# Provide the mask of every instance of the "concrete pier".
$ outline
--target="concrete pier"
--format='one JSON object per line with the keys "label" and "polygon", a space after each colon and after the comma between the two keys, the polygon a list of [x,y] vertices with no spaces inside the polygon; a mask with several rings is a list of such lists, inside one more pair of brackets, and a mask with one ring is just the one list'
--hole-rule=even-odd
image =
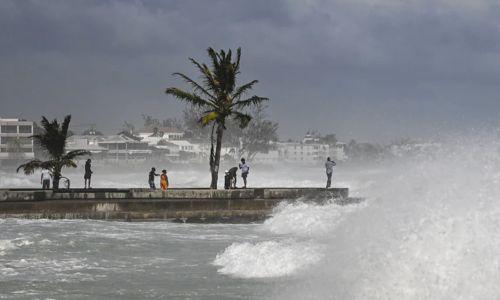
{"label": "concrete pier", "polygon": [[223,222],[242,223],[262,221],[268,217],[276,205],[283,201],[313,201],[317,203],[323,203],[327,201],[334,201],[341,205],[359,202],[364,199],[349,197],[347,188],[326,189],[322,188],[252,188],[250,189],[222,190],[198,189],[170,189],[165,192],[159,190],[151,191],[147,189],[92,189],[88,190],[80,189],[61,190],[17,189],[0,189],[0,218],[24,218],[35,219],[39,218],[58,219],[91,219],[136,221],[147,220],[165,220],[181,222]]}

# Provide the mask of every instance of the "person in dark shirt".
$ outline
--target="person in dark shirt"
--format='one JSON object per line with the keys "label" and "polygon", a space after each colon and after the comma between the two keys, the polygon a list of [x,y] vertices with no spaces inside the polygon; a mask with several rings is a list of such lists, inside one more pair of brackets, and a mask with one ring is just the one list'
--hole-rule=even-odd
{"label": "person in dark shirt", "polygon": [[87,186],[87,181],[88,183],[88,187],[90,190],[91,186],[91,176],[93,173],[91,170],[91,159],[87,159],[86,163],[85,164],[84,185],[86,186],[84,187],[86,190]]}
{"label": "person in dark shirt", "polygon": [[327,177],[327,181],[326,188],[330,188],[333,171],[333,167],[337,165],[336,164],[329,156],[325,164],[326,173]]}
{"label": "person in dark shirt", "polygon": [[152,167],[150,172],[149,173],[148,184],[149,182],[150,189],[154,190],[156,189],[155,184],[155,176],[159,176],[161,174],[157,174],[155,171],[157,170],[153,167]]}
{"label": "person in dark shirt", "polygon": [[237,174],[238,167],[234,167],[225,172],[225,189],[227,189],[236,188],[236,184]]}

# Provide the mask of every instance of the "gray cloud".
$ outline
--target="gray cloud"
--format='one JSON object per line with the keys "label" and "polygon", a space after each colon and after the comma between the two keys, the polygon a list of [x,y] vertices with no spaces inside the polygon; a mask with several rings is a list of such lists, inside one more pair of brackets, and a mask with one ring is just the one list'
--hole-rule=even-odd
{"label": "gray cloud", "polygon": [[425,136],[483,125],[498,124],[500,107],[498,82],[500,78],[500,6],[492,1],[343,1],[110,1],[39,1],[5,0],[0,2],[0,115],[38,119],[42,113],[52,117],[73,113],[76,123],[95,123],[107,130],[116,130],[125,119],[139,121],[140,113],[148,113],[159,117],[176,116],[184,106],[162,94],[164,87],[182,84],[169,75],[177,70],[196,76],[186,57],[206,59],[205,50],[209,45],[218,48],[243,48],[243,80],[260,79],[256,93],[271,97],[269,115],[280,122],[282,136],[296,136],[309,129],[338,133],[343,138],[388,139],[398,136]]}

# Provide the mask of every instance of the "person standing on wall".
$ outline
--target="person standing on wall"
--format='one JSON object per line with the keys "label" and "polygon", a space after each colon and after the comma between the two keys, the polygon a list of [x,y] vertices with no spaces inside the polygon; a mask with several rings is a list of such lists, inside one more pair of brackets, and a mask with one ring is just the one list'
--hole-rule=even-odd
{"label": "person standing on wall", "polygon": [[87,159],[86,163],[85,164],[85,176],[84,174],[85,187],[84,187],[86,190],[87,186],[87,180],[88,182],[88,187],[90,190],[91,186],[91,176],[93,172],[92,173],[91,166],[91,159]]}
{"label": "person standing on wall", "polygon": [[247,184],[247,177],[250,169],[244,158],[243,159],[242,157],[241,162],[239,165],[240,170],[241,168],[242,175],[241,173],[244,183],[244,187],[242,188],[246,188]]}
{"label": "person standing on wall", "polygon": [[150,172],[149,173],[148,182],[151,190],[155,190],[156,189],[155,184],[155,176],[159,176],[160,175],[156,173],[156,169],[153,167],[152,167]]}
{"label": "person standing on wall", "polygon": [[48,169],[42,169],[41,174],[41,181],[42,189],[49,189],[50,187],[51,177],[52,177]]}
{"label": "person standing on wall", "polygon": [[327,183],[326,188],[330,188],[331,185],[331,181],[333,172],[333,167],[337,165],[336,164],[329,156],[325,164],[327,179]]}
{"label": "person standing on wall", "polygon": [[169,185],[168,177],[167,174],[167,170],[163,169],[165,170],[162,170],[162,173],[160,177],[160,186],[162,190],[162,191],[166,191]]}

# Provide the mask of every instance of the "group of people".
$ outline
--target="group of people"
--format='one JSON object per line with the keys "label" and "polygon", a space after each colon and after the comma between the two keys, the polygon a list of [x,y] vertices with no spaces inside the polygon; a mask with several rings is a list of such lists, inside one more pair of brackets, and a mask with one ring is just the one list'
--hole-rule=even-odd
{"label": "group of people", "polygon": [[247,184],[247,177],[249,173],[250,168],[248,164],[246,162],[244,158],[242,158],[240,163],[238,167],[234,167],[230,168],[229,170],[225,171],[224,184],[224,188],[227,189],[233,189],[237,188],[236,186],[237,178],[237,174],[238,168],[241,170],[241,175],[243,179],[244,185],[242,188],[246,188]]}
{"label": "group of people", "polygon": [[160,186],[161,190],[166,191],[169,185],[169,183],[166,169],[161,170],[161,174],[157,174],[156,172],[156,168],[152,167],[150,172],[149,173],[148,182],[151,190],[155,190],[156,189],[155,182],[155,178],[156,176],[160,176]]}
{"label": "group of people", "polygon": [[[42,169],[41,173],[40,184],[42,185],[42,189],[48,189],[50,188],[51,180],[53,180],[53,176],[50,172],[50,171],[46,169]],[[84,188],[87,189],[91,189],[91,177],[93,173],[91,169],[91,159],[87,159],[86,163],[85,163],[84,184]],[[69,189],[69,181],[66,177],[68,186]]]}
{"label": "group of people", "polygon": [[[224,185],[224,189],[236,189],[237,177],[237,172],[239,168],[241,171],[241,175],[244,184],[242,188],[247,188],[247,179],[250,168],[243,157],[238,167],[233,167],[226,171],[225,170]],[[152,167],[148,179],[149,186],[151,190],[156,190],[155,181],[155,177],[160,176],[160,186],[161,190],[166,191],[169,186],[169,182],[166,169],[162,170],[160,175],[156,173],[156,168]],[[93,172],[91,169],[91,159],[87,159],[85,164],[84,183],[84,189],[91,189],[91,179]],[[326,188],[330,188],[333,174],[333,167],[337,165],[329,156],[325,164],[327,180]],[[47,169],[43,169],[41,175],[41,184],[43,189],[49,189],[52,175]]]}

